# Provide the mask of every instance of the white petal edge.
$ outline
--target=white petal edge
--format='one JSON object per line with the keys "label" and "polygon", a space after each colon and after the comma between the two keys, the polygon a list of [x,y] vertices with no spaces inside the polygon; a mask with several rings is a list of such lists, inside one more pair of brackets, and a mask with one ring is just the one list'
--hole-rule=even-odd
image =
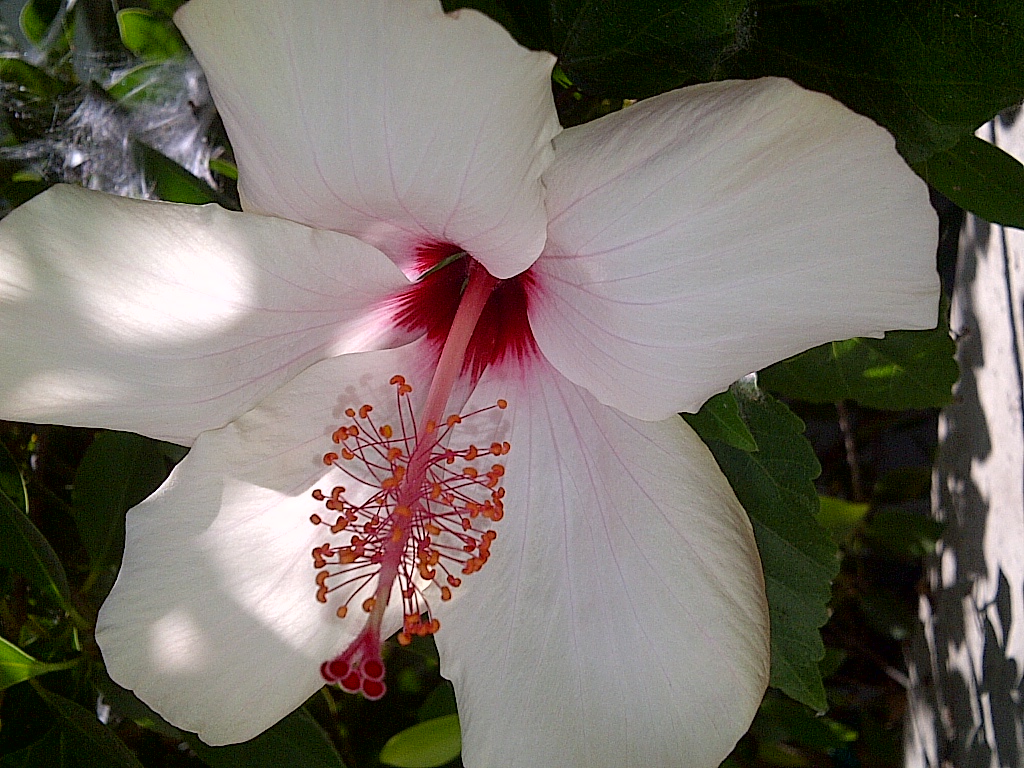
{"label": "white petal edge", "polygon": [[678,416],[658,423],[641,422],[609,409],[539,360],[521,386],[487,373],[466,408],[508,398],[505,517],[494,526],[497,536],[482,572],[467,577],[452,601],[434,606],[442,627],[436,636],[443,674],[454,682],[463,730],[463,760],[473,768],[555,766],[563,768],[717,767],[748,727],[767,685],[769,656],[767,608],[761,567],[749,520],[705,446]]}
{"label": "white petal edge", "polygon": [[472,9],[445,15],[437,0],[261,0],[193,0],[174,17],[206,72],[216,104],[224,120],[239,166],[239,184],[245,209],[353,234],[379,247],[405,268],[419,245],[440,241],[458,244],[501,279],[520,273],[537,258],[546,237],[541,173],[551,160],[550,140],[559,130],[549,82],[554,57],[522,48],[496,23]]}
{"label": "white petal edge", "polygon": [[[248,413],[222,429],[204,433],[160,489],[128,513],[126,550],[119,577],[99,614],[96,637],[112,679],[132,691],[175,726],[198,733],[203,741],[213,746],[250,740],[295,709],[323,685],[319,665],[340,653],[364,626],[358,609],[343,620],[336,618],[336,598],[318,604],[311,551],[331,539],[329,531],[310,522],[310,515],[324,510],[310,495],[315,487],[329,492],[345,477],[338,469],[325,467],[321,456],[334,448],[329,435],[346,420],[342,410],[369,402],[383,421],[394,420],[395,389],[387,381],[400,372],[425,395],[429,374],[423,364],[432,357],[420,341],[398,349],[337,357],[311,367]],[[386,618],[385,637],[400,627],[401,613],[396,607]]]}
{"label": "white petal edge", "polygon": [[556,161],[543,176],[548,189],[549,242],[533,271],[536,283],[529,316],[540,349],[560,371],[604,402],[641,419],[660,419],[679,411],[695,411],[711,396],[746,374],[821,343],[856,336],[881,336],[885,330],[935,327],[939,288],[934,262],[938,229],[925,184],[902,162],[887,131],[826,96],[807,91],[783,79],[705,84],[660,95],[594,122],[565,131],[556,141]]}
{"label": "white petal edge", "polygon": [[317,231],[279,219],[226,211],[214,205],[202,207],[132,200],[67,186],[54,187],[15,210],[0,225],[0,322],[5,338],[0,348],[0,416],[7,419],[127,430],[187,445],[203,430],[220,427],[309,365],[331,355],[389,345],[393,333],[385,319],[387,299],[409,285],[403,274],[379,251],[343,234]]}

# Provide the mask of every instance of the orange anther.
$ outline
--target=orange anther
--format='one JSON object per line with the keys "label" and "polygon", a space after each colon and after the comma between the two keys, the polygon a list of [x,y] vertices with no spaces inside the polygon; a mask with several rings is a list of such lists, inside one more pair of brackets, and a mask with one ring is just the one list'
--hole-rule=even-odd
{"label": "orange anther", "polygon": [[440,592],[442,601],[449,601],[453,595],[449,586],[442,587]]}
{"label": "orange anther", "polygon": [[406,518],[412,518],[412,509],[405,505],[397,505],[395,508],[395,514],[401,517]]}
{"label": "orange anther", "polygon": [[398,643],[403,646],[408,646],[412,642],[412,638],[409,634],[405,632],[400,632],[397,636]]}
{"label": "orange anther", "polygon": [[463,474],[467,477],[471,479],[475,479],[479,473],[473,466],[468,466],[463,469]]}
{"label": "orange anther", "polygon": [[348,608],[344,604],[337,609],[336,613],[337,617],[342,619],[346,617]]}
{"label": "orange anther", "polygon": [[[342,448],[341,454],[344,459],[350,461],[355,458],[355,454],[350,449],[346,448]],[[337,459],[337,454],[330,454],[335,456],[335,462]]]}
{"label": "orange anther", "polygon": [[432,522],[428,522],[423,528],[432,536],[437,536],[441,534],[441,528]]}
{"label": "orange anther", "polygon": [[395,374],[389,381],[389,385],[398,385],[405,384],[406,381],[403,375]]}
{"label": "orange anther", "polygon": [[493,455],[498,456],[502,455],[503,447],[501,443],[495,442],[490,445],[490,453]]}
{"label": "orange anther", "polygon": [[355,410],[352,408],[347,408],[345,411],[345,415],[349,417],[350,418],[354,418],[356,414]]}
{"label": "orange anther", "polygon": [[310,522],[315,525],[321,525],[322,521],[321,517],[317,514],[313,513],[310,517]]}
{"label": "orange anther", "polygon": [[403,453],[402,449],[396,446],[394,446],[389,449],[387,456],[387,460],[391,463],[402,457]]}
{"label": "orange anther", "polygon": [[456,588],[461,585],[461,580],[453,575],[448,575],[447,580],[448,584]]}
{"label": "orange anther", "polygon": [[365,419],[367,418],[369,413],[374,409],[370,404],[365,404],[361,406],[358,412],[360,418]]}
{"label": "orange anther", "polygon": [[499,399],[498,401],[497,399],[496,406],[500,409],[506,409],[508,405],[507,401],[503,399]]}
{"label": "orange anther", "polygon": [[363,601],[362,606],[363,610],[368,613],[372,612],[376,604],[376,598],[370,597]]}
{"label": "orange anther", "polygon": [[338,453],[330,452],[323,455],[323,464],[326,466],[330,466],[334,464],[339,458]]}
{"label": "orange anther", "polygon": [[448,415],[446,422],[447,427],[451,428],[458,424],[462,423],[462,417],[456,414]]}
{"label": "orange anther", "polygon": [[393,429],[390,425],[384,424],[379,431],[381,436],[386,439],[392,438],[393,434]]}
{"label": "orange anther", "polygon": [[312,496],[315,500],[320,501],[324,501],[325,497],[323,493],[320,489],[314,489],[312,492]]}
{"label": "orange anther", "polygon": [[475,460],[479,456],[479,452],[478,448],[474,445],[470,445],[465,454],[464,459],[467,461],[471,461]]}

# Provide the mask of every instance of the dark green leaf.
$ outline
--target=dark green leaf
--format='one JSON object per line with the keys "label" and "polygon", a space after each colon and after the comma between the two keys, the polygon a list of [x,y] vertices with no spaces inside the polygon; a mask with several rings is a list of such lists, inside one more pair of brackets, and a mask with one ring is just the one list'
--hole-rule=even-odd
{"label": "dark green leaf", "polygon": [[1024,99],[1024,5],[1017,0],[839,0],[821,3],[766,2],[759,8],[749,46],[728,64],[729,76],[754,77],[769,74],[786,76],[811,89],[829,93],[858,112],[867,115],[895,133],[898,147],[910,163],[918,163],[953,144],[1001,111]]}
{"label": "dark green leaf", "polygon": [[24,514],[28,514],[28,496],[22,475],[17,463],[6,447],[0,444],[0,493],[9,500]]}
{"label": "dark green leaf", "polygon": [[61,663],[45,663],[37,660],[0,635],[0,690],[40,675],[69,668],[75,665],[78,661],[73,661]]}
{"label": "dark green leaf", "polygon": [[626,98],[643,98],[695,81],[713,79],[719,71],[719,66],[745,32],[748,0],[670,0],[658,3],[617,0],[598,2],[591,0],[551,0],[551,13],[554,42],[560,66],[577,87],[584,91],[607,97]]}
{"label": "dark green leaf", "polygon": [[70,589],[64,569],[50,545],[17,503],[4,493],[0,493],[0,541],[4,542],[0,550],[0,566],[9,567],[26,578],[54,603],[67,609],[71,608]]}
{"label": "dark green leaf", "polygon": [[884,339],[857,338],[823,345],[772,366],[759,374],[758,383],[765,388],[787,397],[819,403],[851,399],[867,407],[892,410],[940,407],[951,402],[951,390],[960,372],[954,359],[955,345],[949,334],[946,313],[943,309],[939,327],[930,331],[900,331],[887,333]]}
{"label": "dark green leaf", "polygon": [[218,747],[209,747],[194,737],[190,738],[190,744],[203,761],[213,768],[282,768],[286,766],[301,766],[305,768],[344,768],[343,762],[326,734],[305,710],[300,708],[259,736],[245,743]]}
{"label": "dark green leaf", "polygon": [[684,418],[703,440],[718,440],[745,451],[757,451],[757,444],[740,414],[739,406],[732,392],[728,391],[716,395],[706,402],[697,414],[682,414]]}
{"label": "dark green leaf", "polygon": [[433,768],[444,765],[453,760],[461,753],[461,736],[458,715],[447,715],[418,724],[402,731],[387,741],[379,756],[380,762],[400,768]]}
{"label": "dark green leaf", "polygon": [[760,740],[784,742],[823,752],[838,749],[856,740],[857,734],[845,726],[827,717],[821,717],[801,704],[781,697],[768,696],[762,704],[751,730]]}
{"label": "dark green leaf", "polygon": [[185,54],[186,48],[185,43],[170,20],[142,9],[131,8],[122,10],[117,13],[117,22],[122,42],[133,54],[149,60],[160,61]]}
{"label": "dark green leaf", "polygon": [[54,727],[41,739],[24,748],[0,758],[0,768],[77,768],[77,764],[70,755],[66,741],[60,729]]}
{"label": "dark green leaf", "polygon": [[925,161],[914,166],[915,171],[940,192],[962,208],[991,222],[1024,229],[1024,166],[1018,160],[1001,149],[970,134],[949,149],[936,153]]}
{"label": "dark green leaf", "polygon": [[119,432],[105,432],[98,435],[87,451],[75,475],[72,499],[72,511],[83,543],[90,556],[90,572],[114,571],[120,563],[124,545],[126,511],[151,494],[167,476],[170,466],[164,444],[135,434]]}
{"label": "dark green leaf", "polygon": [[709,441],[709,447],[751,518],[764,569],[771,620],[771,684],[793,698],[820,712],[827,704],[818,665],[825,652],[818,629],[826,622],[831,580],[838,571],[835,543],[815,519],[818,509],[818,497],[812,481],[821,471],[811,446],[803,436],[803,423],[782,404],[764,393],[751,393],[738,399],[740,411],[760,450],[750,453],[718,441]]}
{"label": "dark green leaf", "polygon": [[916,558],[932,554],[944,528],[943,524],[929,517],[898,508],[886,508],[879,511],[872,516],[864,530],[865,536],[874,543],[896,554],[911,558]]}
{"label": "dark green leaf", "polygon": [[57,694],[37,686],[36,691],[44,700],[56,716],[63,734],[78,765],[87,765],[91,768],[142,768],[141,764],[120,740],[97,719],[96,715],[78,704]]}

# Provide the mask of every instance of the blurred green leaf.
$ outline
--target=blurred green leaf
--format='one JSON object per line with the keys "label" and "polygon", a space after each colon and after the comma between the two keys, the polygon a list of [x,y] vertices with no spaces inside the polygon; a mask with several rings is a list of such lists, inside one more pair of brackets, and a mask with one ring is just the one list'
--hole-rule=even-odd
{"label": "blurred green leaf", "polygon": [[458,715],[448,715],[420,723],[404,730],[389,739],[382,750],[379,758],[382,763],[400,768],[436,768],[454,760],[461,752],[461,735]]}
{"label": "blurred green leaf", "polygon": [[911,558],[916,558],[933,553],[937,542],[945,529],[943,524],[929,517],[898,508],[885,508],[873,514],[864,530],[865,536],[874,543],[896,554]]}
{"label": "blurred green leaf", "polygon": [[146,62],[123,72],[118,79],[105,89],[112,98],[120,102],[153,102],[168,99],[167,85],[159,83],[156,76],[160,73],[164,66],[161,62]]}
{"label": "blurred green leaf", "polygon": [[117,21],[121,39],[127,49],[136,55],[149,60],[162,61],[185,54],[187,48],[182,38],[169,19],[158,16],[147,10],[136,8],[130,8],[117,11]]}
{"label": "blurred green leaf", "polygon": [[861,524],[870,509],[870,503],[853,502],[828,496],[820,496],[817,520],[830,534],[835,542],[840,545],[846,544]]}
{"label": "blurred green leaf", "polygon": [[758,738],[766,741],[783,742],[828,754],[830,750],[838,749],[856,740],[857,733],[831,718],[819,716],[805,706],[794,701],[777,696],[767,696],[759,710],[751,730]]}
{"label": "blurred green leaf", "polygon": [[22,8],[19,18],[19,25],[26,38],[36,46],[43,46],[49,30],[61,9],[62,0],[28,0]]}
{"label": "blurred green leaf", "polygon": [[814,403],[834,402],[849,398],[867,407],[886,410],[918,409],[944,406],[952,400],[951,390],[960,373],[954,358],[955,344],[949,333],[947,315],[943,309],[938,328],[926,331],[899,331],[887,333],[884,339],[857,338],[825,344],[767,368],[758,375],[758,384],[777,394]]}
{"label": "blurred green leaf", "polygon": [[344,768],[344,764],[327,735],[304,708],[300,708],[262,734],[247,742],[219,747],[210,747],[191,734],[188,742],[203,761],[213,768],[284,768],[290,766],[301,766],[305,768]]}
{"label": "blurred green leaf", "polygon": [[644,98],[694,81],[715,79],[721,63],[745,32],[748,0],[683,0],[594,2],[590,0],[551,0],[551,14],[555,51],[559,57],[559,65],[577,87],[587,92],[613,98]]}
{"label": "blurred green leaf", "polygon": [[167,476],[171,466],[163,443],[131,433],[117,432],[103,432],[98,435],[85,453],[75,476],[72,497],[72,512],[82,541],[89,554],[91,575],[107,570],[113,572],[120,563],[124,545],[126,512],[155,491]]}
{"label": "blurred green leaf", "polygon": [[697,414],[681,414],[686,421],[703,440],[718,440],[741,450],[750,452],[758,449],[757,444],[742,418],[736,398],[730,390],[716,395],[706,402]]}
{"label": "blurred green leaf", "polygon": [[818,629],[826,622],[831,580],[838,570],[836,545],[815,518],[818,511],[818,496],[812,480],[820,473],[820,466],[803,432],[804,424],[784,405],[764,393],[754,393],[738,398],[740,412],[760,450],[751,453],[719,441],[709,441],[709,447],[751,518],[763,565],[771,619],[771,684],[816,711],[825,710],[827,703],[818,665],[825,652]]}
{"label": "blurred green leaf", "polygon": [[34,66],[19,58],[0,58],[0,79],[7,88],[13,86],[17,88],[22,99],[28,94],[41,99],[54,99],[70,90],[70,86],[54,77],[41,68]]}
{"label": "blurred green leaf", "polygon": [[37,660],[4,638],[0,635],[0,691],[21,682],[46,673],[70,668],[78,663],[77,660],[61,663],[45,663]]}
{"label": "blurred green leaf", "polygon": [[28,511],[28,497],[23,477],[16,461],[4,445],[0,444],[0,493],[13,503],[18,510],[27,515]]}
{"label": "blurred green leaf", "polygon": [[447,680],[442,680],[419,708],[416,713],[418,720],[425,721],[448,715],[457,714],[457,704],[453,684]]}
{"label": "blurred green leaf", "polygon": [[77,764],[71,756],[65,738],[59,728],[53,728],[41,739],[21,749],[3,756],[0,760],[0,768],[78,768]]}
{"label": "blurred green leaf", "polygon": [[[50,545],[22,509],[24,498],[12,499],[3,487],[0,491],[0,538],[3,542],[0,552],[0,565],[8,567],[25,577],[49,599],[66,610],[71,610],[71,598],[70,587],[63,567]],[[7,453],[5,448],[0,454]]]}
{"label": "blurred green leaf", "polygon": [[1011,227],[1024,228],[1024,164],[1001,149],[973,135],[968,135],[951,148],[935,154],[914,166],[914,170],[941,193],[962,208],[991,222]]}
{"label": "blurred green leaf", "polygon": [[92,768],[144,768],[141,764],[122,742],[98,720],[97,716],[80,705],[53,692],[36,685],[35,690],[55,714],[75,765]]}

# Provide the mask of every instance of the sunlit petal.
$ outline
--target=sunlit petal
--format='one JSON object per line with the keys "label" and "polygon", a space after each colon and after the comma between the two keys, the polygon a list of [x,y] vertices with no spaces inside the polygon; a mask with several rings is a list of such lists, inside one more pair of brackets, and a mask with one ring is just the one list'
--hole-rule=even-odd
{"label": "sunlit petal", "polygon": [[[347,407],[375,400],[384,420],[396,399],[387,379],[400,370],[411,381],[422,380],[424,361],[431,358],[418,342],[399,349],[342,356],[314,365],[229,426],[203,434],[158,492],[129,512],[124,563],[116,584],[98,616],[97,638],[112,678],[138,695],[173,724],[196,733],[210,745],[245,741],[271,726],[323,685],[318,666],[344,648],[362,627],[358,613],[339,620],[334,601],[317,602],[312,550],[330,537],[323,527],[310,523],[310,515],[324,510],[310,493],[347,481],[338,469],[325,467],[321,457],[333,446],[330,437]],[[386,633],[394,632],[402,621],[399,613],[386,618]]]}
{"label": "sunlit petal", "polygon": [[471,766],[615,768],[680,765],[696,768],[715,768],[748,727],[766,686],[768,671],[768,622],[760,564],[749,521],[705,446],[678,417],[656,423],[640,422],[615,412],[540,362],[533,367],[527,384],[515,385],[486,376],[466,408],[503,396],[509,399],[505,510],[486,567],[461,587],[452,601],[434,606],[442,626],[436,637],[444,675],[454,681],[462,720],[464,759]]}
{"label": "sunlit petal", "polygon": [[601,401],[640,418],[660,419],[680,410],[696,410],[709,397],[743,375],[818,344],[854,336],[880,336],[885,330],[931,328],[936,322],[938,283],[933,264],[937,227],[925,187],[894,151],[892,138],[884,130],[829,98],[778,79],[708,84],[664,94],[594,122],[566,131],[556,141],[556,161],[544,176],[551,219],[547,249],[535,267],[537,291],[531,302],[531,323],[542,351],[566,376],[589,389]]}
{"label": "sunlit petal", "polygon": [[353,234],[379,247],[404,266],[417,244],[431,241],[452,242],[469,251],[497,277],[510,277],[529,266],[543,247],[545,219],[540,175],[551,159],[550,139],[559,129],[550,90],[551,55],[521,49],[503,28],[474,10],[445,16],[437,0],[358,0],[342,3],[313,0],[193,0],[175,18],[205,70],[239,163],[240,185],[244,208]]}
{"label": "sunlit petal", "polygon": [[222,426],[309,365],[330,355],[377,347],[389,341],[388,324],[381,319],[385,300],[409,283],[382,253],[346,235],[314,230],[275,218],[229,212],[215,206],[198,207],[130,200],[61,185],[13,211],[0,225],[0,324],[5,338],[0,346],[0,415],[7,419],[123,429],[188,445],[201,431]]}

